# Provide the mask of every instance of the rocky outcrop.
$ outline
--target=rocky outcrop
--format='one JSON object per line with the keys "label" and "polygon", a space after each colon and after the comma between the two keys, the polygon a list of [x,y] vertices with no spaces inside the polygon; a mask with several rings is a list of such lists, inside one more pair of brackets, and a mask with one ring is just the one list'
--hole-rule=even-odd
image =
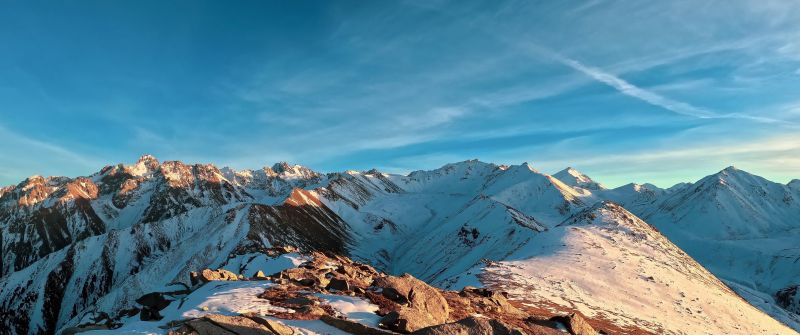
{"label": "rocky outcrop", "polygon": [[574,335],[598,335],[597,331],[580,315],[576,313],[574,313],[564,316],[558,316],[551,319],[563,323],[567,328],[570,333]]}
{"label": "rocky outcrop", "polygon": [[240,279],[236,274],[224,269],[210,270],[212,269],[205,269],[199,272],[193,272],[190,274],[190,278],[192,285],[196,285],[200,283],[204,283],[212,281],[235,281]]}
{"label": "rocky outcrop", "polygon": [[407,273],[400,277],[390,276],[382,277],[375,280],[374,286],[381,289],[383,296],[399,304],[400,308],[387,314],[381,321],[383,325],[392,330],[400,332],[407,333],[429,326],[446,322],[449,316],[449,307],[444,297],[434,288]]}
{"label": "rocky outcrop", "polygon": [[388,331],[372,327],[353,321],[341,318],[332,317],[328,315],[324,315],[320,317],[321,322],[322,321],[345,332],[355,335],[390,335],[395,333]]}
{"label": "rocky outcrop", "polygon": [[483,288],[478,288],[467,286],[459,293],[459,297],[468,298],[464,300],[469,301],[469,308],[478,314],[503,314],[511,316],[522,316],[526,314],[509,303],[507,296],[504,292],[498,292]]}
{"label": "rocky outcrop", "polygon": [[513,328],[497,320],[479,317],[469,317],[456,322],[437,325],[424,328],[411,333],[414,335],[526,335],[521,331]]}
{"label": "rocky outcrop", "polygon": [[778,305],[785,309],[794,313],[800,314],[800,294],[798,294],[800,290],[800,285],[792,285],[778,291],[775,295],[776,301]]}

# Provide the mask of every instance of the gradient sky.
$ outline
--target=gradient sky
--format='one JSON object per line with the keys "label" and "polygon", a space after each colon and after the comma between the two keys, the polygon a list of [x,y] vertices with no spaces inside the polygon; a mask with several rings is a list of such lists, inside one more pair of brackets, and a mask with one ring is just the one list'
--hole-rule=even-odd
{"label": "gradient sky", "polygon": [[731,165],[783,183],[800,176],[800,1],[429,1],[190,1],[3,1],[0,24],[0,184],[14,184],[31,174],[76,176],[89,174],[108,164],[134,161],[145,152],[164,160],[213,163],[238,168],[256,168],[282,160],[324,171],[378,168],[391,173],[433,168],[451,162],[474,158],[496,163],[517,164],[527,161],[547,174],[571,165],[612,187],[633,181],[668,186],[680,181],[693,181]]}

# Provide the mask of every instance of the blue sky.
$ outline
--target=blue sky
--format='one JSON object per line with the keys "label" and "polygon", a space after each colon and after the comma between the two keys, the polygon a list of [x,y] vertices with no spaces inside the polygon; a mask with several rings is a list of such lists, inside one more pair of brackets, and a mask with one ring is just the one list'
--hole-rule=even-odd
{"label": "blue sky", "polygon": [[14,184],[31,174],[76,176],[89,174],[110,163],[134,161],[145,152],[164,160],[184,160],[251,169],[285,160],[323,171],[378,168],[390,172],[406,172],[473,158],[512,165],[527,161],[548,174],[570,165],[611,186],[633,181],[668,186],[680,181],[692,181],[732,165],[783,183],[800,176],[800,3],[793,1],[413,1],[388,2],[370,1],[128,1],[5,1],[0,21],[0,184]]}

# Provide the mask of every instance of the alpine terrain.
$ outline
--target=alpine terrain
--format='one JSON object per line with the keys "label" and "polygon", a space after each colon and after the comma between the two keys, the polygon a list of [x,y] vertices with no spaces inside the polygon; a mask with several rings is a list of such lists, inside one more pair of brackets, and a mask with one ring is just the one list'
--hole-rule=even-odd
{"label": "alpine terrain", "polygon": [[437,334],[798,334],[800,319],[800,181],[779,184],[731,167],[695,182],[663,189],[651,184],[628,184],[611,190],[571,167],[549,176],[526,164],[507,166],[472,160],[445,165],[438,169],[399,175],[372,170],[320,173],[301,166],[281,163],[259,169],[238,171],[212,165],[165,161],[146,155],[133,164],[110,165],[87,177],[31,177],[15,185],[0,188],[0,334],[102,333],[155,334],[332,334],[385,335],[400,333]]}

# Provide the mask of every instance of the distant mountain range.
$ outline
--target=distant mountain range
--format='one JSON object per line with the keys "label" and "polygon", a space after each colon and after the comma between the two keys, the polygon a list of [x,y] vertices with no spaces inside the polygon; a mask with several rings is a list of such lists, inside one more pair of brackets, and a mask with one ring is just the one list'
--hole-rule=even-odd
{"label": "distant mountain range", "polygon": [[[697,181],[662,189],[651,184],[628,184],[611,190],[571,167],[550,176],[526,164],[506,166],[471,160],[406,175],[388,174],[373,170],[321,174],[301,166],[282,163],[260,169],[237,171],[206,164],[189,165],[176,161],[160,162],[147,154],[131,165],[116,164],[87,177],[30,177],[17,185],[0,188],[0,328],[11,334],[51,333],[77,325],[98,312],[117,313],[137,305],[136,298],[181,283],[188,284],[190,271],[229,266],[232,259],[275,245],[294,245],[305,251],[319,250],[347,256],[391,274],[409,273],[444,290],[480,286],[508,292],[510,299],[530,308],[552,312],[578,312],[618,334],[795,334],[800,325],[800,179],[782,185],[731,167]],[[242,274],[252,276],[253,269],[242,265]]]}

